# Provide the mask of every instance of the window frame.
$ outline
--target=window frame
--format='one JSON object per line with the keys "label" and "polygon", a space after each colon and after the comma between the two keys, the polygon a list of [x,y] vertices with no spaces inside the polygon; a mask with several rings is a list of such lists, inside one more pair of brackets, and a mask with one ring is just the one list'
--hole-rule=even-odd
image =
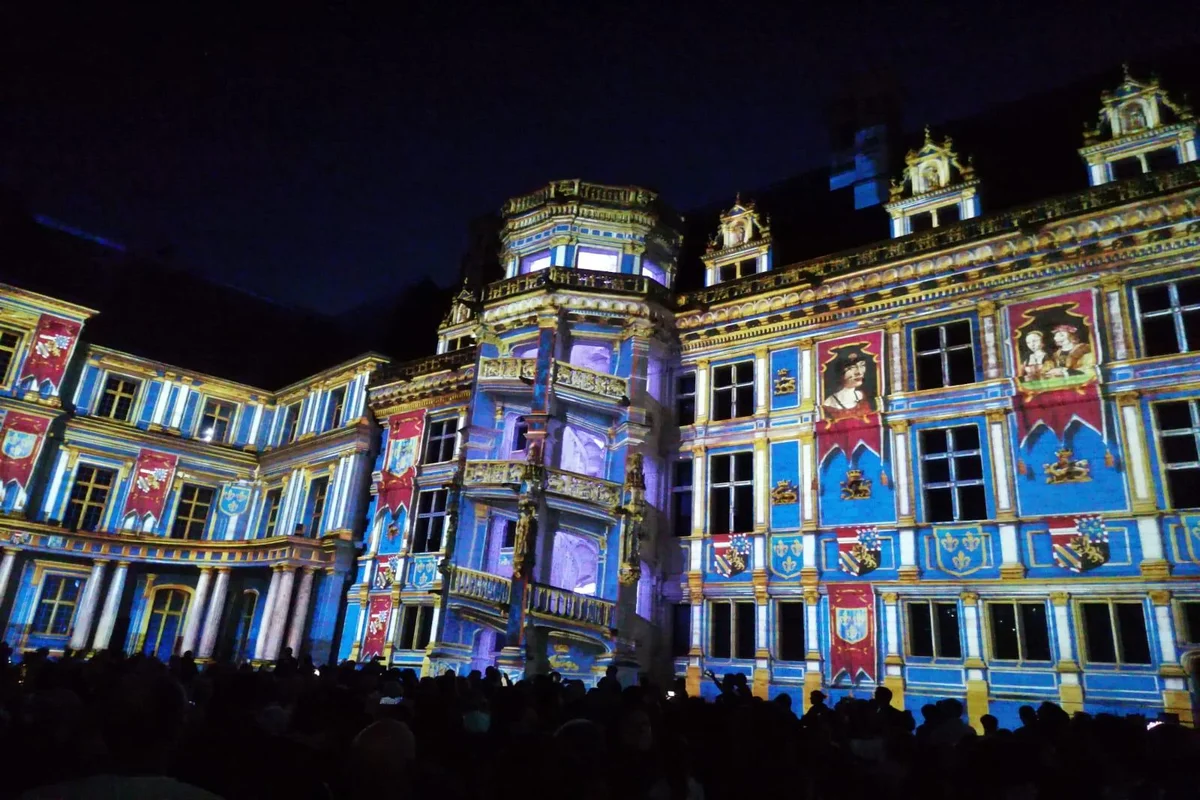
{"label": "window frame", "polygon": [[344,418],[346,407],[346,400],[348,392],[348,384],[344,384],[330,390],[329,394],[330,398],[328,425],[328,429],[331,430],[341,426],[344,422]]}
{"label": "window frame", "polygon": [[[63,513],[63,526],[73,531],[95,532],[102,529],[108,509],[108,503],[117,484],[117,470],[106,466],[80,461],[73,472]],[[88,481],[88,489],[84,497],[78,499],[73,496],[80,483],[80,470],[88,469],[92,473]],[[99,510],[94,527],[82,527],[89,510],[94,508]],[[108,485],[99,485],[94,478],[99,473],[106,473],[109,477]],[[97,500],[92,499],[93,489],[104,489],[103,499]],[[72,508],[78,505],[81,509],[78,516],[72,523]]]}
{"label": "window frame", "polygon": [[[987,472],[987,460],[985,456],[985,433],[976,422],[964,424],[923,428],[918,431],[918,475],[920,483],[923,522],[933,524],[971,522],[981,522],[990,519]],[[961,499],[958,491],[959,487],[980,486],[983,490],[983,517],[976,519],[965,519],[961,513]],[[951,489],[953,518],[948,520],[933,520],[930,515],[929,489]],[[979,459],[980,475],[978,479],[957,480],[957,458],[972,455]],[[974,428],[979,446],[973,449],[955,450],[954,433],[958,428]],[[949,472],[949,480],[933,482],[926,479],[925,465],[930,461],[947,461]],[[946,436],[946,450],[941,453],[926,453],[925,435],[935,431],[944,432]]]}
{"label": "window frame", "polygon": [[[29,618],[28,629],[29,636],[66,639],[70,637],[79,608],[79,603],[86,589],[89,576],[86,572],[77,573],[54,570],[44,572],[39,576],[37,600],[33,603]],[[54,633],[54,623],[60,609],[67,606],[71,607],[66,623],[66,630],[62,633]],[[63,589],[69,581],[79,581],[79,586],[73,600],[67,601],[62,600]],[[50,604],[52,608],[46,620],[46,630],[39,630],[35,627],[40,611],[44,604]],[[47,600],[46,595],[47,581],[53,578],[60,581],[54,600]]]}
{"label": "window frame", "polygon": [[[757,404],[757,388],[756,359],[750,357],[711,367],[712,383],[710,390],[710,420],[721,421],[745,419],[754,415]],[[730,392],[730,417],[718,417],[718,395],[723,392]],[[738,406],[738,389],[749,388],[750,407],[748,412],[740,413]],[[718,376],[722,370],[730,370],[730,382],[728,386],[718,386]],[[748,381],[738,379],[741,368],[749,367],[750,377]]]}
{"label": "window frame", "polygon": [[313,538],[318,538],[322,535],[321,526],[325,521],[325,515],[329,498],[330,477],[326,475],[316,475],[309,480],[305,496],[305,509],[306,533]]}
{"label": "window frame", "polygon": [[[205,541],[208,526],[212,519],[217,493],[215,488],[196,483],[183,483],[180,487],[168,538],[183,541]],[[207,502],[202,504],[197,502],[196,497],[202,491],[207,491],[209,495]],[[203,518],[195,517],[193,513],[198,505],[205,505],[205,512]],[[199,536],[194,537],[189,534],[196,523],[200,524]],[[187,517],[182,517],[185,503],[189,506]],[[189,500],[186,496],[188,489],[193,490],[193,497]],[[176,533],[182,520],[183,524],[182,535]]]}
{"label": "window frame", "polygon": [[264,493],[264,500],[262,518],[260,525],[261,538],[270,538],[276,534],[280,510],[282,503],[283,486],[269,489]]}
{"label": "window frame", "polygon": [[[433,620],[436,606],[432,603],[402,603],[400,610],[400,617],[395,636],[395,649],[404,652],[421,652],[427,649],[434,637]],[[425,645],[420,647],[414,646],[421,635],[422,623],[425,619],[429,619],[429,629]],[[407,622],[410,611],[415,618],[412,628],[412,636],[408,644],[414,645],[409,647],[405,646],[406,633],[408,629]]]}
{"label": "window frame", "polygon": [[1181,645],[1194,645],[1200,643],[1200,624],[1196,625],[1197,629],[1193,631],[1189,622],[1189,617],[1187,611],[1187,606],[1196,606],[1200,611],[1200,597],[1189,596],[1174,599],[1176,640]]}
{"label": "window frame", "polygon": [[[693,534],[695,521],[694,516],[695,478],[695,463],[693,458],[676,459],[672,464],[671,477],[671,517],[672,535],[676,538],[684,538]],[[677,513],[679,509],[679,497],[686,497],[687,518],[689,522],[686,532],[681,532],[678,526],[681,516]],[[690,480],[684,485],[680,483],[679,475],[682,465],[687,465],[690,475]]]}
{"label": "window frame", "polygon": [[[903,612],[905,659],[920,659],[922,663],[951,663],[960,664],[968,657],[964,634],[964,618],[960,599],[929,597],[927,598],[907,598],[902,601]],[[942,636],[935,610],[935,606],[953,606],[956,615],[959,655],[945,655],[941,653]],[[911,620],[912,609],[923,605],[927,610],[931,628],[932,656],[913,653],[912,625]]]}
{"label": "window frame", "polygon": [[[979,381],[979,372],[975,357],[975,326],[971,319],[958,317],[931,321],[921,324],[913,324],[910,328],[910,344],[913,362],[912,377],[912,390],[917,391],[947,389],[974,384]],[[950,352],[967,351],[971,359],[971,381],[953,384],[950,373]],[[941,384],[937,386],[920,386],[920,359],[924,356],[938,356],[941,368]],[[918,332],[935,328],[938,332],[939,347],[928,350],[919,350],[917,343]],[[965,344],[947,345],[946,327],[954,325],[966,325],[969,333]]]}
{"label": "window frame", "polygon": [[[1162,474],[1162,492],[1168,508],[1174,510],[1184,510],[1200,508],[1200,497],[1194,505],[1184,505],[1176,503],[1171,487],[1170,473],[1174,471],[1196,470],[1200,472],[1200,399],[1194,398],[1160,399],[1151,403],[1151,413],[1154,429],[1157,434],[1155,441],[1157,458]],[[1182,438],[1191,435],[1198,457],[1195,462],[1169,462],[1163,445],[1167,438]],[[1187,406],[1192,425],[1188,428],[1164,428],[1159,419],[1159,407],[1169,404],[1183,404]]]}
{"label": "window frame", "polygon": [[[413,524],[412,535],[408,550],[410,554],[441,553],[445,546],[446,520],[448,513],[448,489],[441,487],[419,488],[414,506],[416,512],[413,516]],[[418,549],[418,536],[421,536],[422,522],[428,520],[428,525],[432,525],[434,519],[439,520],[437,532],[437,538],[438,548],[429,550],[430,532],[432,528],[426,528],[421,539],[422,549]],[[422,501],[427,496],[434,498],[431,502],[431,509],[422,512]],[[441,511],[437,510],[437,497],[440,493],[442,500]]]}
{"label": "window frame", "polygon": [[[1042,665],[1055,663],[1055,643],[1052,623],[1053,611],[1046,599],[1012,597],[1014,598],[988,598],[981,601],[983,621],[986,631],[986,654],[989,662],[995,661],[1007,664],[1019,664]],[[1002,658],[996,654],[995,629],[991,611],[991,606],[1010,605],[1014,610],[1018,652],[1017,659]],[[1046,632],[1049,654],[1048,659],[1036,659],[1027,656],[1027,639],[1024,619],[1020,611],[1021,606],[1037,606],[1042,608],[1045,616]]]}
{"label": "window frame", "polygon": [[[15,374],[21,360],[21,355],[25,350],[25,343],[29,334],[28,331],[2,324],[0,328],[0,352],[10,353],[7,364],[0,371],[0,389],[10,389],[15,379]],[[14,336],[16,340],[11,349],[3,344],[3,338],[6,334]]]}
{"label": "window frame", "polygon": [[[455,415],[430,421],[428,425],[425,446],[422,453],[422,464],[428,465],[448,463],[456,458],[459,416]],[[438,455],[444,455],[448,438],[450,451],[447,457],[430,460],[430,450],[436,446],[440,449]],[[452,432],[446,434],[445,427],[448,423],[454,426]],[[434,434],[435,426],[441,426],[440,433]]]}
{"label": "window frame", "polygon": [[[713,598],[708,601],[708,619],[705,655],[709,658],[721,661],[747,661],[755,659],[757,648],[757,604],[753,599],[737,598]],[[715,616],[712,610],[719,605],[730,606],[730,651],[728,656],[715,655]],[[752,608],[751,637],[753,644],[749,655],[739,655],[738,636],[740,629],[737,610],[739,606]]]}
{"label": "window frame", "polygon": [[[1078,648],[1081,665],[1127,669],[1153,669],[1156,662],[1154,643],[1152,636],[1154,621],[1152,614],[1147,614],[1144,599],[1136,598],[1106,597],[1080,597],[1074,601],[1074,619],[1078,643]],[[1083,609],[1085,605],[1107,605],[1110,631],[1116,661],[1095,661],[1091,656]],[[1123,639],[1115,609],[1117,605],[1135,606],[1140,609],[1149,660],[1145,663],[1128,661],[1125,657]]]}
{"label": "window frame", "polygon": [[282,406],[283,417],[281,421],[277,445],[281,446],[295,442],[298,437],[303,401],[296,401]]}
{"label": "window frame", "polygon": [[[755,477],[754,450],[741,450],[732,452],[709,455],[708,471],[707,524],[709,532],[719,534],[752,533],[754,529],[755,509],[754,485]],[[728,530],[718,530],[714,523],[714,496],[719,490],[729,492],[729,509]],[[751,524],[748,530],[736,530],[738,488],[749,487],[750,517]],[[714,462],[722,457],[730,460],[728,482],[718,483],[715,478]],[[751,469],[749,478],[739,480],[736,476],[736,455],[749,455]]]}
{"label": "window frame", "polygon": [[529,425],[524,415],[519,415],[514,418],[511,436],[509,443],[509,450],[511,454],[524,453],[528,447],[528,438]]}
{"label": "window frame", "polygon": [[[1188,276],[1180,274],[1165,280],[1145,282],[1133,287],[1135,317],[1141,348],[1141,356],[1149,358],[1164,358],[1200,352],[1200,342],[1196,342],[1192,348],[1188,348],[1186,328],[1183,323],[1182,317],[1185,312],[1200,315],[1200,302],[1185,306],[1180,306],[1178,288],[1179,283],[1191,281],[1200,281],[1200,277]],[[1173,353],[1165,353],[1154,355],[1149,354],[1143,321],[1147,318],[1159,318],[1170,316],[1176,337],[1176,346],[1180,348]],[[1143,312],[1141,294],[1142,290],[1166,286],[1169,306],[1161,311]]]}
{"label": "window frame", "polygon": [[[740,258],[715,267],[717,283],[723,283],[738,280],[753,275],[759,274],[761,254],[748,257]],[[734,275],[725,278],[724,271],[732,267]],[[743,273],[743,268],[749,266],[749,271]]]}
{"label": "window frame", "polygon": [[[239,404],[233,401],[225,400],[215,396],[205,396],[196,430],[196,438],[205,443],[220,444],[229,443],[236,432],[236,426]],[[225,422],[225,429],[219,437],[216,433],[215,429],[217,422]],[[204,433],[205,428],[213,428],[214,432],[211,438],[205,438]],[[224,408],[229,408],[229,415],[227,419],[222,418],[219,412]],[[210,406],[216,406],[216,414],[210,414]]]}
{"label": "window frame", "polygon": [[[675,401],[674,405],[677,425],[681,427],[687,427],[695,424],[697,407],[697,374],[695,370],[688,370],[677,375],[675,381]],[[684,391],[682,384],[686,379],[691,379],[691,391]],[[690,402],[690,409],[686,414],[684,410],[684,404]]]}
{"label": "window frame", "polygon": [[[136,421],[138,408],[143,386],[143,381],[120,373],[106,372],[103,375],[103,383],[98,394],[93,416],[118,422],[130,423]],[[116,381],[123,385],[127,384],[132,386],[132,392],[125,394],[119,391],[115,392],[113,404],[107,414],[102,410],[106,399],[109,394],[109,381]],[[115,414],[122,398],[127,398],[129,402],[127,416],[119,417]]]}
{"label": "window frame", "polygon": [[[808,623],[806,602],[801,598],[788,597],[775,599],[775,622],[774,655],[776,660],[786,663],[802,663],[807,661],[808,649]],[[800,610],[801,627],[800,632],[802,657],[798,659],[786,659],[783,654],[785,638],[783,634],[783,617],[782,610],[783,606],[798,606]]]}

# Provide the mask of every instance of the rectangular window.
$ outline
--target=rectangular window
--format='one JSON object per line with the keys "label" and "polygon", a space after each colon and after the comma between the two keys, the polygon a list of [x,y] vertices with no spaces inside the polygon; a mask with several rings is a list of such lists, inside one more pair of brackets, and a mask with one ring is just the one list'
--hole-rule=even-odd
{"label": "rectangular window", "polygon": [[1200,351],[1200,277],[1191,277],[1154,285],[1139,287],[1136,291],[1137,309],[1146,356],[1157,356]]}
{"label": "rectangular window", "polygon": [[672,513],[673,535],[678,536],[691,536],[693,525],[692,511],[693,507],[693,462],[689,460],[675,462],[672,490]]}
{"label": "rectangular window", "polygon": [[330,429],[338,427],[343,424],[343,420],[346,392],[346,387],[342,386],[332,391],[330,395],[330,402],[329,425]]}
{"label": "rectangular window", "polygon": [[983,460],[978,427],[974,425],[920,431],[923,494],[925,522],[946,522],[982,520],[987,518],[986,491],[983,476]]}
{"label": "rectangular window", "polygon": [[550,251],[546,250],[533,254],[522,257],[520,262],[519,273],[522,274],[531,273],[549,268],[551,264],[551,258]]}
{"label": "rectangular window", "polygon": [[505,520],[504,533],[502,543],[502,549],[512,550],[515,546],[517,527],[517,520],[513,519]]}
{"label": "rectangular window", "polygon": [[750,360],[713,368],[713,420],[726,420],[753,415],[755,408],[754,374],[755,366],[754,360]]}
{"label": "rectangular window", "polygon": [[710,657],[724,659],[733,658],[742,659],[753,659],[755,651],[755,603],[751,601],[713,601],[710,606]]}
{"label": "rectangular window", "polygon": [[426,446],[424,463],[429,464],[447,462],[451,460],[454,456],[458,419],[454,417],[448,419],[432,422],[429,427],[429,434]]}
{"label": "rectangular window", "polygon": [[283,421],[281,427],[280,445],[286,444],[295,440],[298,428],[300,413],[300,403],[294,403],[287,406],[283,409]]}
{"label": "rectangular window", "polygon": [[711,472],[709,532],[716,534],[733,533],[745,533],[753,531],[754,497],[753,452],[742,452],[712,456],[710,463]]}
{"label": "rectangular window", "polygon": [[70,494],[64,525],[71,530],[96,531],[101,522],[108,495],[113,485],[115,475],[114,471],[86,465],[79,465],[76,471],[75,481]]}
{"label": "rectangular window", "polygon": [[215,491],[211,488],[188,484],[184,484],[181,489],[179,501],[171,532],[171,538],[190,539],[196,540],[202,539],[211,509]]}
{"label": "rectangular window", "polygon": [[917,389],[932,389],[973,383],[976,379],[971,325],[969,321],[965,320],[916,328],[913,333]]}
{"label": "rectangular window", "polygon": [[10,373],[16,361],[17,350],[20,345],[22,338],[17,332],[7,329],[0,328],[0,386],[7,386],[10,382]]}
{"label": "rectangular window", "polygon": [[404,605],[400,629],[400,637],[397,645],[400,650],[424,650],[429,643],[431,637],[434,607],[429,605]]}
{"label": "rectangular window", "polygon": [[687,603],[674,603],[671,608],[672,617],[671,622],[671,654],[673,658],[685,657],[690,653],[690,646],[691,606]]}
{"label": "rectangular window", "polygon": [[440,552],[445,522],[448,491],[444,489],[421,490],[418,501],[418,510],[411,551],[413,553]]}
{"label": "rectangular window", "polygon": [[676,411],[678,425],[682,427],[694,424],[696,407],[696,376],[694,371],[678,376],[676,383]]}
{"label": "rectangular window", "polygon": [[308,528],[313,537],[319,537],[322,533],[323,520],[326,507],[329,477],[321,477],[314,479],[310,482],[306,510],[306,516],[310,522]]}
{"label": "rectangular window", "polygon": [[576,267],[580,269],[615,273],[620,271],[619,254],[613,251],[585,248],[580,247],[577,251],[576,260]]}
{"label": "rectangular window", "polygon": [[129,421],[132,413],[140,385],[138,381],[120,376],[108,375],[96,411],[97,416],[120,421]]}
{"label": "rectangular window", "polygon": [[780,601],[777,605],[778,620],[777,625],[778,634],[777,657],[783,661],[800,662],[805,660],[807,649],[805,634],[805,607],[803,601]]}
{"label": "rectangular window", "polygon": [[1174,146],[1145,152],[1144,156],[1147,166],[1147,171],[1152,172],[1171,169],[1179,164],[1179,154]]}
{"label": "rectangular window", "polygon": [[738,262],[724,265],[719,268],[719,280],[722,282],[733,280],[752,275],[757,273],[757,258],[751,258],[749,259],[744,259]]}
{"label": "rectangular window", "polygon": [[1148,665],[1152,663],[1143,604],[1137,601],[1089,601],[1078,603],[1084,639],[1084,649],[1086,660],[1091,663]]}
{"label": "rectangular window", "polygon": [[29,631],[34,634],[58,636],[65,636],[69,633],[71,624],[82,588],[85,582],[83,578],[62,575],[48,574],[43,578],[40,596]]}
{"label": "rectangular window", "polygon": [[1114,180],[1123,180],[1140,176],[1144,173],[1142,162],[1135,156],[1131,156],[1125,158],[1117,159],[1110,163],[1112,174]]}
{"label": "rectangular window", "polygon": [[282,493],[282,489],[271,489],[266,494],[266,509],[264,521],[263,534],[264,537],[270,537],[275,535],[277,525]]}
{"label": "rectangular window", "polygon": [[1183,641],[1190,644],[1200,643],[1200,600],[1190,600],[1179,602],[1182,625],[1182,631]]}
{"label": "rectangular window", "polygon": [[905,603],[908,623],[908,655],[916,657],[943,659],[962,659],[958,602],[910,601]]}
{"label": "rectangular window", "polygon": [[452,352],[473,346],[475,342],[473,334],[466,334],[448,339],[445,348],[446,353]]}
{"label": "rectangular window", "polygon": [[910,226],[910,232],[915,233],[931,230],[934,226],[932,212],[923,212],[909,216]]}
{"label": "rectangular window", "polygon": [[987,602],[991,639],[991,658],[996,660],[1029,661],[1048,662],[1052,659],[1046,606],[1045,602]]}
{"label": "rectangular window", "polygon": [[1155,403],[1154,407],[1165,474],[1166,493],[1170,508],[1179,509],[1200,507],[1200,399]]}
{"label": "rectangular window", "polygon": [[235,412],[234,404],[210,398],[205,401],[199,429],[199,438],[206,442],[225,443]]}
{"label": "rectangular window", "polygon": [[937,227],[949,225],[959,222],[961,217],[959,204],[952,204],[936,208],[937,220]]}
{"label": "rectangular window", "polygon": [[523,452],[527,446],[528,424],[523,417],[518,417],[514,425],[512,433],[511,452]]}

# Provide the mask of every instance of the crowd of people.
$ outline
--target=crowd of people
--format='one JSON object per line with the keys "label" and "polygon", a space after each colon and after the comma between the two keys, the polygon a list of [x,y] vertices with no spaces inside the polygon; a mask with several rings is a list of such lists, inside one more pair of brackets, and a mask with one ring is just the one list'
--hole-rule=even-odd
{"label": "crowd of people", "polygon": [[17,665],[0,646],[0,750],[5,766],[0,795],[33,798],[286,798],[296,800],[381,797],[468,800],[519,798],[692,800],[763,796],[805,799],[888,797],[1007,799],[1084,797],[1169,800],[1200,797],[1200,737],[1189,728],[1131,717],[1069,715],[1053,703],[1021,708],[1021,725],[1010,732],[984,716],[980,735],[966,722],[962,702],[950,698],[913,713],[896,709],[886,687],[869,699],[843,698],[831,706],[820,691],[802,714],[785,693],[768,702],[754,697],[743,676],[716,677],[715,700],[688,697],[682,681],[662,688],[647,681],[623,688],[611,671],[593,689],[553,673],[513,683],[496,670],[420,678],[410,670],[386,669],[378,663],[319,668],[286,652],[274,669],[217,663],[198,667],[188,653],[165,664],[148,657],[106,652],[87,658],[30,653]]}

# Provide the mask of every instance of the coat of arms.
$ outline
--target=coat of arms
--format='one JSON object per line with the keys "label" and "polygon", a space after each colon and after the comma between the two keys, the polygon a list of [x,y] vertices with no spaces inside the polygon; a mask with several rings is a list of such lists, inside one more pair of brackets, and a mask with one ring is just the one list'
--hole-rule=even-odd
{"label": "coat of arms", "polygon": [[869,633],[868,608],[846,608],[840,607],[835,609],[836,630],[838,638],[848,644],[855,644],[865,639]]}
{"label": "coat of arms", "polygon": [[785,579],[793,579],[800,575],[803,564],[803,536],[793,535],[773,536],[770,551],[770,563],[771,571],[778,577]]}
{"label": "coat of arms", "polygon": [[152,493],[158,491],[168,476],[170,471],[166,468],[160,467],[154,467],[139,469],[135,482],[136,488],[143,493]]}
{"label": "coat of arms", "polygon": [[385,466],[386,471],[397,476],[401,475],[416,465],[417,444],[418,438],[393,439],[389,445],[387,462]]}
{"label": "coat of arms", "polygon": [[223,487],[219,503],[219,508],[221,512],[229,516],[236,516],[242,514],[248,509],[251,497],[251,487],[245,484],[235,483]]}
{"label": "coat of arms", "polygon": [[732,577],[745,571],[748,566],[752,547],[749,538],[744,534],[714,534],[712,538],[712,568],[715,573],[727,578]]}
{"label": "coat of arms", "polygon": [[0,449],[5,457],[14,460],[23,460],[33,454],[38,442],[38,435],[31,433],[9,429],[5,434],[3,443]]}
{"label": "coat of arms", "polygon": [[936,542],[936,558],[939,569],[956,576],[962,576],[973,573],[988,565],[986,539],[977,526],[963,529],[934,529],[933,535]]}
{"label": "coat of arms", "polygon": [[399,555],[394,555],[386,558],[380,558],[376,565],[373,583],[373,589],[388,589],[394,584],[399,566]]}
{"label": "coat of arms", "polygon": [[796,381],[795,377],[791,375],[790,370],[786,368],[780,368],[777,371],[773,386],[773,393],[775,396],[793,394],[796,390]]}
{"label": "coat of arms", "polygon": [[841,484],[841,499],[850,500],[869,499],[871,495],[871,480],[864,477],[861,470],[852,468],[847,471],[846,478]]}
{"label": "coat of arms", "polygon": [[1054,561],[1059,566],[1074,572],[1084,572],[1103,565],[1108,562],[1110,555],[1108,535],[1103,518],[1098,515],[1084,515],[1075,517],[1053,517],[1048,520],[1048,530],[1050,534]]}
{"label": "coat of arms", "polygon": [[771,505],[788,505],[798,503],[798,490],[796,484],[789,480],[779,480],[771,491]]}
{"label": "coat of arms", "polygon": [[1087,459],[1074,459],[1072,450],[1064,448],[1056,451],[1056,461],[1051,464],[1043,465],[1043,471],[1046,476],[1046,483],[1051,484],[1086,482],[1091,480],[1089,463]]}
{"label": "coat of arms", "polygon": [[839,568],[843,571],[856,576],[861,576],[873,571],[880,566],[881,556],[881,545],[877,529],[873,527],[852,529],[839,529],[837,538],[839,562]]}

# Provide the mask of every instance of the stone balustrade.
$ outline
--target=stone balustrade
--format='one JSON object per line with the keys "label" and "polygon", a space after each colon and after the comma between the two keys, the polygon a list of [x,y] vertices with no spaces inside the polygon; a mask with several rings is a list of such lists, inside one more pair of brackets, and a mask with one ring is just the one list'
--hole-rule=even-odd
{"label": "stone balustrade", "polygon": [[511,581],[507,578],[483,572],[455,566],[450,566],[449,571],[450,586],[448,591],[453,596],[499,605],[506,605],[510,602],[511,592]]}
{"label": "stone balustrade", "polygon": [[570,591],[541,584],[531,584],[528,599],[528,608],[530,613],[552,618],[604,628],[612,629],[615,618],[615,603]]}
{"label": "stone balustrade", "polygon": [[598,478],[548,467],[546,481],[546,492],[610,508],[620,502],[622,485]]}

